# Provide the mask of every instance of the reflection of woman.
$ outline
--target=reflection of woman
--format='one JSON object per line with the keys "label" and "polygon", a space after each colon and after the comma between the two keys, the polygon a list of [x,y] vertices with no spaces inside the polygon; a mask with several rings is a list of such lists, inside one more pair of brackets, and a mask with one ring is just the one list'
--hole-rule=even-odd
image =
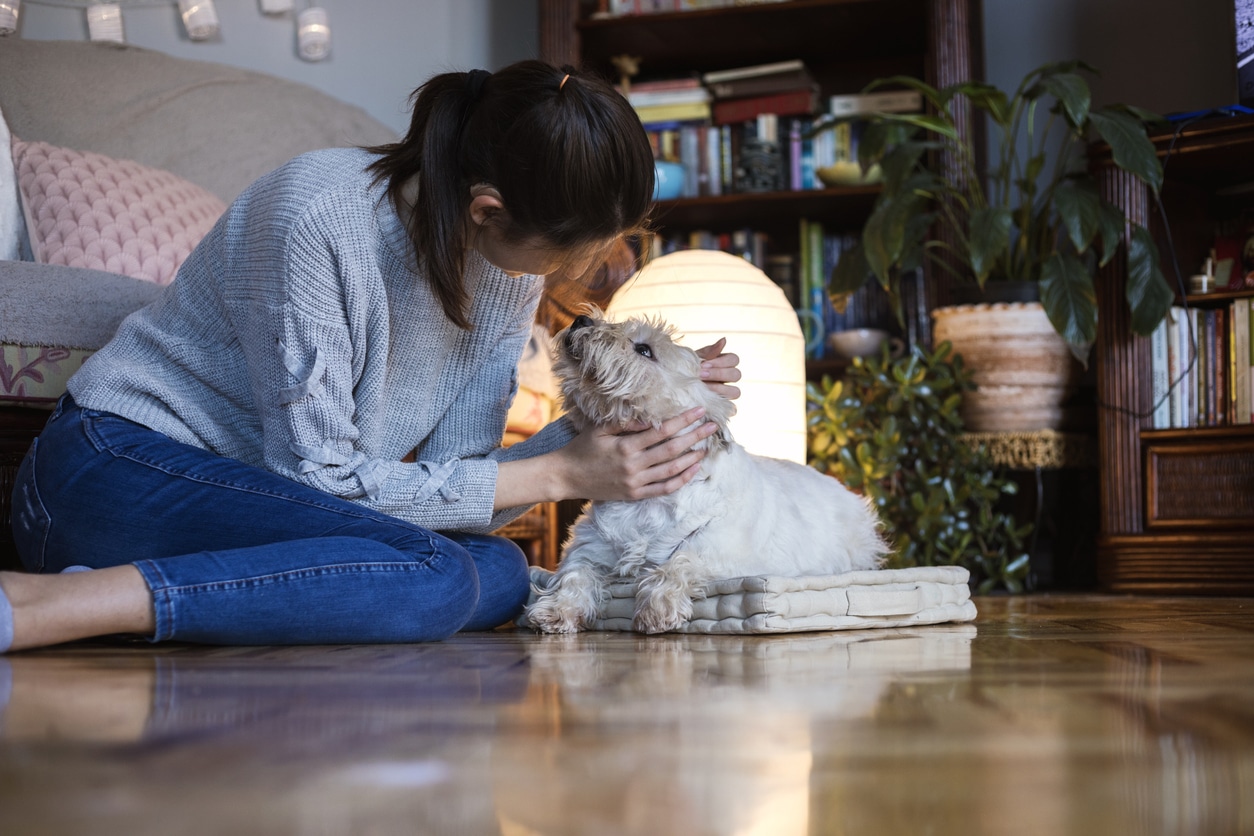
{"label": "reflection of woman", "polygon": [[[657,427],[578,433],[561,421],[505,452],[499,448],[517,361],[533,321],[544,275],[563,265],[577,275],[619,238],[642,229],[651,203],[653,162],[643,129],[623,98],[603,82],[529,60],[500,71],[440,74],[418,90],[409,135],[383,148],[327,150],[300,157],[248,187],[189,258],[169,292],[124,323],[116,337],[79,372],[19,471],[13,507],[15,541],[25,566],[34,572],[56,573],[76,563],[99,571],[59,575],[0,574],[0,649],[30,647],[115,631],[214,644],[419,641],[502,624],[518,612],[527,595],[526,563],[514,543],[487,534],[537,502],[569,498],[628,499],[672,493],[695,475],[702,454],[688,449],[711,429],[673,437],[699,415],[691,410]],[[737,379],[736,357],[707,351],[711,385]]]}

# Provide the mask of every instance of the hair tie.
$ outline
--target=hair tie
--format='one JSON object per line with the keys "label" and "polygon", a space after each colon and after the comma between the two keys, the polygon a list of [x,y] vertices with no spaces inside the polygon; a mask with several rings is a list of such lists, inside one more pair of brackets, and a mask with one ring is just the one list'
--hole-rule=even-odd
{"label": "hair tie", "polygon": [[559,84],[559,92],[562,90],[565,84],[571,77],[569,73],[565,74],[563,78]]}
{"label": "hair tie", "polygon": [[491,73],[481,69],[475,69],[468,72],[466,82],[466,94],[473,100],[478,100],[485,82],[490,78]]}

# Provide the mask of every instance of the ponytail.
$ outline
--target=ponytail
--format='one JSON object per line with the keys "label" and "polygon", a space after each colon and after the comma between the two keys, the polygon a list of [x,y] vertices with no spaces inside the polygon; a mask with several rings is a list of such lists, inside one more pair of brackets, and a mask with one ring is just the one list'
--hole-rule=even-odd
{"label": "ponytail", "polygon": [[471,186],[486,182],[500,192],[510,223],[501,233],[511,242],[537,238],[558,249],[571,251],[645,231],[653,193],[653,157],[644,129],[624,97],[602,80],[538,61],[521,61],[490,75],[482,70],[436,75],[414,93],[410,132],[400,142],[368,149],[381,155],[369,168],[378,182],[386,182],[386,194],[403,216],[405,186],[417,176],[419,187],[407,229],[416,254],[447,317],[459,326],[469,329],[469,296],[463,281]]}

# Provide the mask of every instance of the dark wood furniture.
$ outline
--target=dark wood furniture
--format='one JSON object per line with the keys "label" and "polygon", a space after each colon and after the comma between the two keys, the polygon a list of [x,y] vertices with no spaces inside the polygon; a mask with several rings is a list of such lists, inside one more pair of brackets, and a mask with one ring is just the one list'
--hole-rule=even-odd
{"label": "dark wood furniture", "polygon": [[[717,70],[801,58],[821,85],[823,96],[857,92],[874,79],[900,74],[923,78],[939,86],[983,76],[981,0],[801,0],[616,17],[595,17],[597,3],[586,0],[539,0],[540,58],[593,70],[613,81],[619,76],[611,59],[622,54],[640,57],[640,78]],[[831,231],[860,229],[874,201],[877,187],[849,187],[816,191],[738,194],[667,201],[659,207],[658,222],[664,232],[703,229],[726,231],[747,226],[770,234],[773,252],[797,252],[798,222],[803,217],[823,223]],[[961,120],[965,130],[978,130],[980,125]],[[947,288],[939,288],[938,301],[946,297]]]}
{"label": "dark wood furniture", "polygon": [[[1098,581],[1107,589],[1123,592],[1221,594],[1254,594],[1254,427],[1247,425],[1191,429],[1152,430],[1150,340],[1132,334],[1124,295],[1126,262],[1121,254],[1102,271],[1097,288],[1100,313],[1095,357],[1099,405],[1100,481],[1100,533],[1098,547]],[[1109,149],[1094,148],[1093,159],[1105,197],[1125,209],[1133,220],[1149,226],[1161,244],[1167,241],[1161,215],[1166,214],[1180,269],[1185,277],[1196,271],[1209,250],[1217,223],[1254,209],[1254,117],[1218,118],[1155,134],[1153,140],[1166,169],[1161,212],[1148,188],[1109,164]],[[1254,290],[1186,296],[1187,304],[1200,308],[1226,306],[1232,299],[1254,297]],[[1174,287],[1176,281],[1170,248],[1161,247],[1165,274]]]}

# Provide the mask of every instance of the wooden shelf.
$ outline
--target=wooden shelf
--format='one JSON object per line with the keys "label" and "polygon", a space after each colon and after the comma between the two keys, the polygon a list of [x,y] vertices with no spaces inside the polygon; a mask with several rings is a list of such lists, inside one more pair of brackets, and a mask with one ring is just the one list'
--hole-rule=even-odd
{"label": "wooden shelf", "polygon": [[[896,65],[915,75],[923,75],[923,60],[928,50],[927,0],[793,0],[789,2],[725,7],[681,12],[582,19],[576,23],[584,66],[616,79],[610,56],[628,54],[641,57],[642,75],[682,74],[697,69],[704,72],[795,58],[804,60],[822,84],[842,74],[825,75],[830,65]],[[854,92],[879,74],[872,74],[857,86],[843,91]]]}
{"label": "wooden shelf", "polygon": [[859,186],[809,191],[791,191],[764,193],[746,193],[658,202],[655,219],[658,223],[674,228],[704,228],[727,229],[739,226],[748,226],[771,231],[785,224],[790,234],[795,234],[798,217],[809,217],[842,226],[859,225],[869,213],[880,190],[879,186]]}

